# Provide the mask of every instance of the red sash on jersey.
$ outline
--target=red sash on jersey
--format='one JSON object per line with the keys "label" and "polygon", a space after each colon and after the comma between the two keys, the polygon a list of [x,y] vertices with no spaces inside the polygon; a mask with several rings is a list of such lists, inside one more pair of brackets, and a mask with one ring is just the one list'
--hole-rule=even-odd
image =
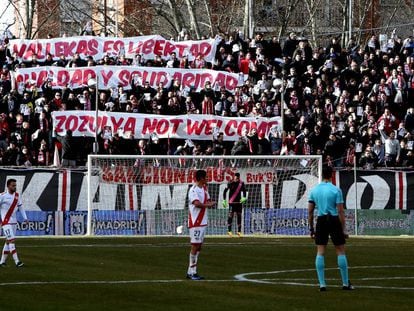
{"label": "red sash on jersey", "polygon": [[242,187],[242,182],[239,182],[238,188],[236,190],[233,195],[229,200],[229,203],[233,203],[233,202],[236,198],[240,191]]}
{"label": "red sash on jersey", "polygon": [[19,195],[16,191],[14,198],[14,199],[9,209],[6,214],[2,223],[2,225],[7,225],[17,205],[19,197]]}
{"label": "red sash on jersey", "polygon": [[[206,208],[204,207],[203,209],[202,207],[194,223],[192,221],[191,213],[189,213],[189,228],[197,227],[201,226],[201,223],[203,219],[205,214]],[[207,201],[207,193],[205,189],[203,189],[204,191],[204,200],[203,204],[205,204]]]}

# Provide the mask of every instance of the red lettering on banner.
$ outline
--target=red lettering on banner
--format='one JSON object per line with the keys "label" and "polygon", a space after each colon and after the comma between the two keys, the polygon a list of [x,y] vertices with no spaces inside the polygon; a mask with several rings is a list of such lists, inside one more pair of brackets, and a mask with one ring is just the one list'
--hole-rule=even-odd
{"label": "red lettering on banner", "polygon": [[145,167],[144,170],[143,175],[144,175],[143,179],[143,183],[147,184],[151,183],[152,175],[152,171],[151,167]]}
{"label": "red lettering on banner", "polygon": [[88,55],[88,45],[86,40],[81,40],[78,42],[78,46],[76,52],[80,54]]}
{"label": "red lettering on banner", "polygon": [[268,123],[264,121],[260,123],[259,124],[258,126],[257,122],[253,122],[252,125],[254,124],[256,127],[258,135],[262,134],[265,135],[266,135],[266,134],[268,130]]}
{"label": "red lettering on banner", "polygon": [[46,57],[46,55],[50,53],[51,55],[51,43],[49,42],[48,41],[45,45],[45,53],[44,57]]}
{"label": "red lettering on banner", "polygon": [[158,167],[154,167],[153,170],[153,183],[155,184],[159,184],[159,169]]}
{"label": "red lettering on banner", "polygon": [[158,134],[162,135],[168,132],[169,128],[169,124],[168,120],[164,119],[161,119],[160,121],[159,119],[156,130]]}
{"label": "red lettering on banner", "polygon": [[37,51],[37,55],[36,55],[38,60],[42,60],[45,59],[46,55],[45,53],[43,44],[40,42],[39,41],[37,48],[38,48]]}
{"label": "red lettering on banner", "polygon": [[26,80],[28,79],[25,79],[23,74],[21,74],[17,73],[15,76],[16,84],[18,84]]}
{"label": "red lettering on banner", "polygon": [[106,116],[102,116],[104,117],[100,117],[99,116],[98,121],[100,120],[101,120],[100,123],[98,122],[98,129],[102,129],[101,130],[106,126],[108,125],[108,117]]}
{"label": "red lettering on banner", "polygon": [[120,49],[124,47],[124,42],[122,40],[118,40],[114,42],[113,48],[115,53],[119,53],[119,51],[122,50]]}
{"label": "red lettering on banner", "polygon": [[66,116],[62,115],[64,116],[56,116],[54,117],[56,122],[55,127],[55,129],[56,133],[60,133],[64,131],[64,124],[66,120]]}
{"label": "red lettering on banner", "polygon": [[171,134],[176,134],[177,132],[177,130],[180,124],[183,123],[184,120],[180,119],[171,119],[170,121],[173,125],[171,132]]}
{"label": "red lettering on banner", "polygon": [[163,55],[163,50],[165,42],[165,40],[157,40],[155,41],[154,50],[154,54],[157,55]]}
{"label": "red lettering on banner", "polygon": [[65,43],[63,42],[56,42],[55,45],[55,56],[60,57],[58,56],[64,55],[65,49]]}
{"label": "red lettering on banner", "polygon": [[78,126],[79,122],[79,121],[78,117],[74,115],[69,115],[67,119],[65,125],[65,130],[71,130],[72,132],[77,131]]}
{"label": "red lettering on banner", "polygon": [[182,81],[182,76],[181,72],[177,72],[179,71],[175,72],[174,73],[172,79],[177,80],[180,82],[181,85]]}
{"label": "red lettering on banner", "polygon": [[154,119],[152,120],[148,118],[146,118],[145,117],[141,135],[142,134],[145,135],[145,134],[150,133],[156,132],[155,131],[157,124],[157,119]]}
{"label": "red lettering on banner", "polygon": [[104,42],[103,49],[103,53],[106,53],[111,51],[112,50],[112,46],[114,42],[115,41],[109,40],[105,40]]}
{"label": "red lettering on banner", "polygon": [[87,85],[89,80],[92,78],[96,78],[96,74],[94,70],[92,69],[83,69],[83,83],[81,84],[86,85]]}
{"label": "red lettering on banner", "polygon": [[212,135],[213,131],[213,125],[215,125],[216,121],[217,120],[206,120],[205,134],[208,135]]}
{"label": "red lettering on banner", "polygon": [[195,81],[196,79],[194,74],[190,72],[188,73],[184,73],[181,83],[183,87],[190,87],[195,85]]}
{"label": "red lettering on banner", "polygon": [[210,43],[208,42],[201,42],[199,48],[199,53],[203,55],[203,57],[207,56],[211,51],[212,47]]}
{"label": "red lettering on banner", "polygon": [[224,181],[224,170],[220,168],[216,169],[214,169],[213,180],[220,183]]}
{"label": "red lettering on banner", "polygon": [[158,84],[163,83],[164,85],[168,84],[168,78],[167,73],[163,72],[159,72],[157,76],[156,83],[156,85],[160,85]]}
{"label": "red lettering on banner", "polygon": [[88,126],[86,125],[90,125],[91,121],[92,118],[93,120],[93,117],[89,116],[85,115],[87,116],[80,116],[81,123],[80,124],[78,130],[80,132],[86,132],[88,131],[86,127]]}
{"label": "red lettering on banner", "polygon": [[236,135],[236,132],[231,130],[233,129],[231,128],[236,128],[237,130],[237,121],[235,120],[231,120],[229,121],[228,121],[224,129],[224,134],[227,136],[232,136]]}
{"label": "red lettering on banner", "polygon": [[185,50],[187,46],[182,44],[175,44],[176,49],[178,49],[177,57],[178,56],[180,58],[182,58],[184,55]]}
{"label": "red lettering on banner", "polygon": [[130,41],[128,47],[128,54],[136,54],[140,53],[142,49],[143,43],[142,41],[137,42],[137,44],[135,47],[133,41]]}
{"label": "red lettering on banner", "polygon": [[200,75],[200,80],[199,84],[202,88],[208,80],[210,82],[213,84],[214,83],[214,79],[212,75],[208,73],[205,73]]}
{"label": "red lettering on banner", "polygon": [[115,182],[122,183],[126,183],[126,180],[124,172],[124,168],[121,166],[116,166],[113,181]]}
{"label": "red lettering on banner", "polygon": [[118,77],[120,82],[119,84],[124,87],[128,85],[130,81],[130,72],[127,70],[121,70],[118,75]]}
{"label": "red lettering on banner", "polygon": [[136,181],[136,175],[134,169],[135,168],[129,167],[128,166],[127,174],[126,179],[127,177],[127,183],[135,183]]}
{"label": "red lettering on banner", "polygon": [[205,124],[204,120],[201,122],[195,120],[193,123],[191,119],[188,119],[187,122],[187,134],[190,135],[200,135],[203,130],[204,126],[205,128]]}
{"label": "red lettering on banner", "polygon": [[186,183],[186,173],[184,169],[176,169],[174,172],[174,183]]}
{"label": "red lettering on banner", "polygon": [[151,86],[155,86],[155,81],[157,76],[157,72],[152,72],[148,73],[150,76],[149,82],[147,79],[146,82],[147,80],[150,84]]}
{"label": "red lettering on banner", "polygon": [[113,132],[117,132],[118,130],[121,126],[124,121],[124,118],[120,117],[118,120],[116,117],[112,116],[110,118],[113,125]]}
{"label": "red lettering on banner", "polygon": [[160,172],[161,178],[161,183],[166,184],[171,184],[173,181],[173,173],[171,169],[167,168],[161,168]]}
{"label": "red lettering on banner", "polygon": [[235,89],[237,87],[238,83],[238,79],[235,78],[231,76],[226,76],[226,82],[225,86],[227,90],[231,91]]}
{"label": "red lettering on banner", "polygon": [[104,85],[107,86],[109,81],[113,75],[113,71],[109,70],[110,71],[105,72],[105,70],[101,70],[100,72],[103,79]]}
{"label": "red lettering on banner", "polygon": [[129,117],[126,121],[124,127],[124,131],[130,131],[132,135],[135,135],[135,129],[136,123],[136,119],[132,117]]}
{"label": "red lettering on banner", "polygon": [[73,41],[71,42],[69,42],[66,47],[67,51],[66,49],[66,56],[69,57],[73,56],[73,54],[75,54],[77,46],[77,43]]}
{"label": "red lettering on banner", "polygon": [[215,82],[218,86],[223,87],[225,86],[226,82],[225,83],[226,77],[226,75],[222,73],[218,72],[217,75]]}
{"label": "red lettering on banner", "polygon": [[154,40],[152,39],[145,41],[142,46],[142,52],[145,54],[151,54],[153,51],[154,44]]}
{"label": "red lettering on banner", "polygon": [[15,52],[18,58],[22,58],[25,52],[27,46],[24,43],[20,45],[20,49],[19,50],[19,46],[18,44],[14,44],[13,47],[13,55]]}
{"label": "red lettering on banner", "polygon": [[[41,70],[43,71],[39,72],[37,82],[38,83],[36,84],[39,88],[43,83],[48,77],[48,75],[49,73],[45,70]],[[53,76],[53,72],[49,72],[52,74]]]}
{"label": "red lettering on banner", "polygon": [[250,123],[247,121],[241,121],[238,125],[237,129],[237,133],[240,137],[245,129],[248,133],[250,130]]}
{"label": "red lettering on banner", "polygon": [[34,54],[38,55],[39,50],[41,50],[41,43],[37,44],[34,42],[33,42],[29,44],[25,52],[24,57],[25,59],[29,59]]}
{"label": "red lettering on banner", "polygon": [[173,45],[170,41],[166,41],[164,50],[164,54],[162,55],[166,56],[169,55],[173,52],[174,52],[176,48],[174,44]]}
{"label": "red lettering on banner", "polygon": [[113,175],[111,170],[108,166],[104,166],[102,170],[102,180],[108,182],[112,182],[113,180]]}
{"label": "red lettering on banner", "polygon": [[89,55],[92,56],[96,55],[98,52],[99,43],[98,42],[96,39],[92,39],[88,41],[88,45]]}
{"label": "red lettering on banner", "polygon": [[199,53],[199,47],[197,43],[193,43],[190,47],[190,52],[193,56],[197,56]]}
{"label": "red lettering on banner", "polygon": [[78,69],[74,71],[72,75],[72,79],[71,80],[72,84],[82,85],[83,83],[83,73],[82,69]]}

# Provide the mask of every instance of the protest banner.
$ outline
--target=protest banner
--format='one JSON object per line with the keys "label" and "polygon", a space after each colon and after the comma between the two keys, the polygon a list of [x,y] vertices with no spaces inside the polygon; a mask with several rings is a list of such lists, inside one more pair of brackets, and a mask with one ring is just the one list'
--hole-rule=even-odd
{"label": "protest banner", "polygon": [[186,55],[190,61],[200,54],[210,63],[214,60],[217,45],[221,39],[191,40],[178,42],[166,39],[158,35],[151,35],[149,36],[127,37],[126,38],[108,37],[85,36],[73,37],[63,37],[48,39],[39,39],[35,40],[21,39],[10,40],[9,46],[9,50],[12,55],[16,53],[17,59],[26,62],[31,61],[34,54],[36,55],[38,61],[43,62],[46,58],[47,54],[51,54],[54,60],[58,60],[62,56],[69,60],[77,53],[81,59],[85,59],[89,56],[96,60],[101,59],[106,55],[114,57],[124,54],[126,58],[133,58],[136,54],[141,54],[144,59],[154,59],[157,54],[164,59],[169,59],[171,53],[175,52],[177,57],[180,59]]}
{"label": "protest banner", "polygon": [[259,117],[259,118],[250,117],[240,118],[222,117],[211,115],[201,115],[197,114],[170,116],[162,115],[108,112],[100,111],[96,122],[95,111],[54,111],[52,115],[53,128],[58,135],[64,135],[67,130],[71,129],[74,136],[81,136],[94,137],[96,124],[98,124],[98,133],[105,129],[110,128],[114,134],[121,132],[130,134],[137,139],[147,139],[154,133],[161,138],[174,138],[200,140],[211,140],[213,136],[213,132],[223,132],[225,141],[235,141],[246,132],[253,128],[257,129],[258,134],[262,134],[267,135],[272,127],[280,126],[280,117],[266,118]]}
{"label": "protest banner", "polygon": [[178,80],[183,88],[188,88],[193,87],[197,92],[203,88],[206,81],[210,81],[213,87],[218,88],[223,86],[230,92],[234,92],[235,88],[241,83],[238,74],[221,71],[202,69],[187,69],[156,67],[111,66],[81,67],[69,68],[65,68],[53,66],[44,66],[46,67],[20,68],[14,74],[14,81],[17,86],[24,84],[25,88],[28,89],[33,86],[40,90],[42,85],[46,81],[50,79],[53,89],[60,89],[67,87],[74,89],[85,87],[88,85],[88,81],[98,75],[98,88],[104,90],[121,86],[126,90],[131,89],[131,81],[139,83],[145,82],[149,82],[151,87],[156,88],[161,81],[165,87],[169,87],[173,80]]}

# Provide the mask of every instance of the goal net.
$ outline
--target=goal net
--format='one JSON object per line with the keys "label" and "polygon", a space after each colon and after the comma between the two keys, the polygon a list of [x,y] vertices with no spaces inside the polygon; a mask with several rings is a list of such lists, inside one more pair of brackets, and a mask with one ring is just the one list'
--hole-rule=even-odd
{"label": "goal net", "polygon": [[[243,156],[225,157],[209,156],[203,157],[181,156],[134,156],[88,155],[88,235],[188,235],[187,223],[188,217],[188,191],[194,182],[194,174],[197,169],[207,170],[208,180],[208,191],[212,200],[217,202],[216,207],[208,210],[209,220],[207,234],[222,235],[227,233],[227,221],[228,209],[222,207],[224,189],[238,171],[240,179],[245,182],[247,193],[247,202],[243,205],[242,226],[243,234],[268,234],[303,235],[308,233],[307,214],[307,192],[320,181],[322,161],[321,156]],[[233,227],[237,223],[234,218]]]}

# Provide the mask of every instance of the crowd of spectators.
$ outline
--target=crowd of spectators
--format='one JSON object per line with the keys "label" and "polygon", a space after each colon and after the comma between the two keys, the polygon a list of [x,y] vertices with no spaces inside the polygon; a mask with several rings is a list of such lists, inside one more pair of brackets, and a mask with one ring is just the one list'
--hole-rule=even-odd
{"label": "crowd of spectators", "polygon": [[[77,54],[70,61],[64,58],[54,61],[51,54],[44,62],[39,62],[34,55],[31,62],[22,62],[7,51],[7,39],[0,44],[0,161],[2,165],[35,166],[52,166],[56,146],[68,146],[68,141],[57,140],[52,133],[51,112],[55,110],[95,110],[95,96],[98,96],[99,110],[171,115],[182,114],[212,114],[237,118],[283,116],[283,132],[273,129],[266,136],[253,129],[234,142],[225,141],[223,133],[217,133],[212,141],[160,139],[155,135],[141,140],[105,129],[99,136],[99,153],[109,154],[244,155],[299,155],[322,154],[325,161],[336,167],[351,167],[355,164],[363,168],[388,167],[414,167],[414,37],[400,38],[394,33],[385,45],[381,46],[375,34],[363,46],[351,42],[344,48],[337,38],[332,38],[327,46],[312,47],[306,38],[299,38],[292,32],[282,44],[274,37],[268,40],[261,34],[246,40],[239,32],[223,37],[218,47],[215,61],[210,63],[198,56],[193,62],[185,58],[179,60],[173,52],[166,61],[157,56],[153,59],[144,59],[139,54],[133,59],[128,59],[122,54],[115,58],[107,56],[95,62],[91,57],[83,61]],[[54,90],[46,79],[40,90],[32,89],[21,93],[12,89],[11,72],[17,68],[49,65],[67,67],[93,66],[98,65],[131,65],[182,68],[206,68],[245,74],[246,80],[232,95],[225,88],[215,89],[207,82],[201,92],[183,90],[177,81],[167,88],[162,84],[152,89],[148,83],[132,80],[132,89],[127,91],[120,87],[116,90],[99,91],[98,95],[91,88]],[[88,152],[92,153],[93,139],[82,137],[70,137],[70,163],[84,166]]]}

